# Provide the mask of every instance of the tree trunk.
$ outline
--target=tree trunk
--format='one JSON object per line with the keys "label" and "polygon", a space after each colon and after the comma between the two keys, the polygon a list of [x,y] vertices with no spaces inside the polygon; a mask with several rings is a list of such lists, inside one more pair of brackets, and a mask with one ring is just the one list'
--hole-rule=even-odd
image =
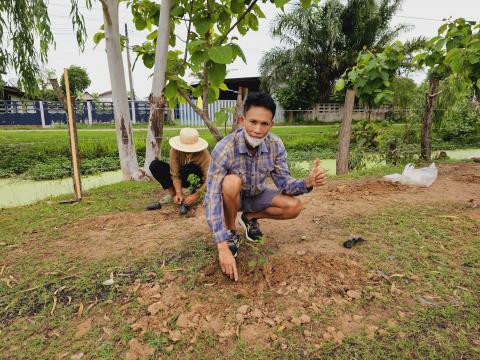
{"label": "tree trunk", "polygon": [[426,96],[426,100],[425,111],[423,119],[421,135],[421,156],[423,160],[430,161],[431,159],[431,142],[430,135],[431,131],[432,119],[433,112],[438,94],[439,84],[439,79],[432,79],[430,82],[430,88],[429,92]]}
{"label": "tree trunk", "polygon": [[239,125],[238,125],[240,117],[244,114],[243,113],[244,103],[248,94],[248,88],[244,87],[239,87],[237,96],[236,105],[235,115],[233,120],[231,133],[238,129]]}
{"label": "tree trunk", "polygon": [[146,153],[144,167],[144,171],[151,177],[153,177],[149,169],[149,167],[152,161],[161,157],[161,147],[163,135],[163,128],[166,114],[164,90],[166,85],[167,55],[168,55],[168,43],[170,32],[170,11],[172,4],[171,0],[161,0],[161,9],[158,28],[158,35],[156,44],[154,70],[151,94],[149,98],[150,102],[150,106],[149,125],[147,130],[146,149]]}
{"label": "tree trunk", "polygon": [[106,49],[111,86],[116,130],[117,145],[119,154],[121,168],[124,180],[141,180],[145,175],[139,170],[137,158],[133,141],[133,134],[130,114],[123,62],[120,45],[119,22],[119,0],[101,0],[103,11]]}
{"label": "tree trunk", "polygon": [[336,165],[336,175],[344,175],[348,173],[348,167],[349,149],[351,132],[353,112],[354,108],[355,98],[355,91],[351,89],[348,89],[345,97],[345,101],[342,118],[341,129],[339,138],[338,151]]}

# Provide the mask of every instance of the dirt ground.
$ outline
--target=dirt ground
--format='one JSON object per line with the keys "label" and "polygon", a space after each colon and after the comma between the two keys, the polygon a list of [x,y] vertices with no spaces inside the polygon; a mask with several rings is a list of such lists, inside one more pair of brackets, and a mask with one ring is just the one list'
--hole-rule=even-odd
{"label": "dirt ground", "polygon": [[[224,277],[216,264],[210,264],[201,271],[195,285],[187,291],[182,285],[188,280],[181,272],[170,268],[159,283],[136,281],[128,290],[147,311],[125,312],[136,338],[130,340],[125,359],[141,359],[153,354],[153,349],[147,345],[144,336],[148,331],[163,334],[173,343],[187,339],[191,347],[203,331],[215,334],[219,341],[227,345],[242,337],[247,344],[267,348],[279,343],[282,349],[287,347],[287,340],[281,337],[279,330],[300,327],[306,340],[316,348],[323,342],[332,340],[341,343],[344,336],[358,330],[364,331],[370,336],[383,335],[398,322],[393,317],[406,322],[413,314],[383,307],[380,302],[366,301],[372,299],[382,300],[385,295],[377,291],[377,283],[387,281],[390,287],[390,295],[399,299],[405,296],[394,286],[397,280],[394,275],[388,278],[384,274],[363,271],[354,253],[341,246],[344,240],[354,235],[362,235],[368,239],[368,234],[349,234],[344,221],[379,212],[384,208],[401,207],[448,202],[471,205],[469,216],[480,220],[480,164],[466,163],[454,165],[439,165],[439,179],[429,188],[412,187],[389,183],[377,178],[358,180],[332,181],[326,186],[302,197],[304,210],[297,219],[286,221],[260,220],[262,230],[266,237],[267,247],[272,253],[266,265],[253,268],[247,262],[256,256],[248,246],[241,247],[238,259],[240,282],[234,283]],[[186,217],[179,217],[175,206],[165,206],[160,211],[112,214],[84,220],[65,226],[63,238],[52,241],[46,248],[37,250],[40,257],[55,257],[74,252],[85,261],[98,261],[112,256],[127,259],[166,249],[174,249],[183,243],[191,241],[204,241],[209,238],[202,208],[195,209]],[[93,323],[103,328],[105,338],[109,338],[109,319],[98,315],[75,325],[80,333],[86,325],[89,329]],[[322,321],[314,315],[329,309],[334,312],[336,321],[332,323]],[[355,303],[355,311],[350,310]]]}
{"label": "dirt ground", "polygon": [[[326,186],[301,197],[304,209],[297,219],[284,221],[261,220],[261,228],[270,247],[275,248],[279,254],[295,254],[302,251],[334,254],[349,253],[340,246],[343,241],[355,234],[348,233],[342,226],[345,220],[373,212],[378,212],[381,208],[394,206],[430,204],[449,201],[464,203],[470,201],[480,203],[480,165],[472,163],[453,165],[439,165],[439,179],[429,188],[412,187],[385,182],[377,177],[363,180],[331,181]],[[39,251],[42,256],[57,256],[63,253],[75,253],[87,260],[100,260],[110,256],[139,256],[159,249],[174,248],[181,243],[208,236],[208,228],[205,222],[202,207],[192,210],[187,217],[178,217],[176,208],[172,205],[166,205],[160,211],[133,213],[117,213],[79,221],[64,228],[65,237],[52,242],[48,248]],[[164,194],[158,190],[159,198]]]}

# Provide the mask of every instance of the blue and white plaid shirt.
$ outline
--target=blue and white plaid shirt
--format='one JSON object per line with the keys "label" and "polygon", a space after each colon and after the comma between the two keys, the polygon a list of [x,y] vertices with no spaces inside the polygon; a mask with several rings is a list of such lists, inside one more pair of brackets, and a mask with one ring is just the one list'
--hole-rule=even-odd
{"label": "blue and white plaid shirt", "polygon": [[272,133],[268,134],[254,155],[249,154],[245,141],[244,130],[239,129],[218,142],[211,154],[211,159],[207,179],[207,190],[204,202],[207,223],[213,235],[213,240],[218,244],[228,239],[229,233],[225,225],[222,192],[222,183],[225,176],[229,174],[237,174],[242,180],[242,196],[254,196],[260,194],[266,187],[266,179],[270,176],[280,192],[290,195],[300,195],[310,191],[306,187],[304,179],[296,179],[291,176],[288,167],[286,150],[280,138]]}

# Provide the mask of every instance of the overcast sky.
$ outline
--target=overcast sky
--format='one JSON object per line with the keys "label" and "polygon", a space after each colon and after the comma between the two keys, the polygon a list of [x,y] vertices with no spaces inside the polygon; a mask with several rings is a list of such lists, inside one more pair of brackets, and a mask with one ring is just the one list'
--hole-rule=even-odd
{"label": "overcast sky", "polygon": [[[79,53],[72,30],[69,15],[69,1],[63,0],[49,0],[49,9],[53,31],[56,41],[56,49],[52,49],[49,53],[49,58],[47,67],[55,70],[59,76],[63,73],[63,68],[74,64],[86,68],[92,81],[88,91],[101,93],[110,89],[110,83],[104,41],[95,48],[92,39],[102,23],[102,12],[98,1],[94,1],[94,8],[89,11],[83,8],[89,38],[83,53]],[[404,40],[421,35],[429,37],[435,35],[438,27],[442,24],[441,19],[451,17],[464,17],[470,20],[479,20],[480,14],[480,4],[478,0],[405,0],[402,9],[394,19],[393,24],[405,23],[413,26],[412,30],[401,35],[400,39]],[[247,36],[240,38],[239,43],[245,53],[248,62],[246,66],[242,61],[238,61],[228,67],[228,77],[236,77],[257,76],[259,62],[263,54],[276,44],[269,34],[270,24],[277,11],[273,5],[268,2],[261,5],[267,19],[261,19],[258,32],[250,32]],[[151,71],[145,68],[139,58],[133,73],[134,79],[134,86],[137,96],[144,98],[151,92]],[[148,31],[140,32],[135,30],[128,9],[122,4],[120,14],[121,32],[125,22],[129,25],[130,45],[141,44]],[[184,27],[178,26],[178,35],[183,38],[185,33]],[[15,74],[11,72],[7,74],[7,80],[16,78]],[[178,45],[183,49],[182,43],[178,40]],[[124,62],[126,70],[126,58]]]}

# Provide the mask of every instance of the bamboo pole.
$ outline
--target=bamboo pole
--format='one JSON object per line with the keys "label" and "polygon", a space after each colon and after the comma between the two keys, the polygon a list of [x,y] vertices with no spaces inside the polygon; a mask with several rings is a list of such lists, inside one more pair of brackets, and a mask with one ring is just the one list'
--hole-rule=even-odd
{"label": "bamboo pole", "polygon": [[77,202],[81,201],[82,195],[81,182],[79,170],[79,163],[77,133],[76,125],[75,120],[73,113],[71,97],[69,85],[68,71],[65,67],[64,72],[66,96],[67,107],[68,123],[71,157],[72,174],[74,189],[75,196]]}

